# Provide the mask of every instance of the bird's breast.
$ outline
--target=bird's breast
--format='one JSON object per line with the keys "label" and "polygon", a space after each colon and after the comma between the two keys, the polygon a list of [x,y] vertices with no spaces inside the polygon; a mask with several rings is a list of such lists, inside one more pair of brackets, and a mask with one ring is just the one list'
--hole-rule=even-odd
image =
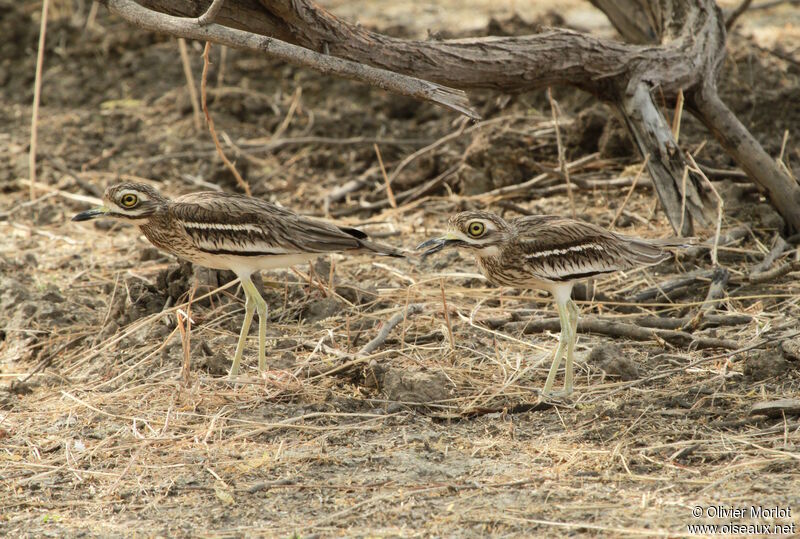
{"label": "bird's breast", "polygon": [[498,256],[479,256],[475,258],[482,273],[488,280],[494,284],[504,286],[513,286],[520,281],[520,277],[513,267],[503,263],[503,260]]}
{"label": "bird's breast", "polygon": [[162,250],[169,253],[191,260],[191,257],[186,255],[194,254],[195,250],[191,248],[191,243],[183,232],[178,227],[149,222],[139,225],[140,230],[144,235],[153,245]]}
{"label": "bird's breast", "polygon": [[507,286],[517,288],[526,288],[550,290],[553,282],[548,279],[535,275],[528,270],[525,265],[507,257],[497,256],[476,256],[477,263],[483,275],[492,283],[501,286]]}

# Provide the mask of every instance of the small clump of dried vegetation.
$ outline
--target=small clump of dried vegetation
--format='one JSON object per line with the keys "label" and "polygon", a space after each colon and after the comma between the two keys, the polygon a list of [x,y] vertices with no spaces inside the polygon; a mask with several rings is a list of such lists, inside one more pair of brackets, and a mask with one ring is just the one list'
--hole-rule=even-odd
{"label": "small clump of dried vegetation", "polygon": [[[797,238],[781,238],[782,221],[758,192],[724,161],[697,125],[687,122],[680,134],[725,201],[720,230],[699,230],[700,243],[659,266],[618,274],[576,287],[588,331],[579,335],[577,392],[569,401],[541,402],[538,396],[557,338],[557,321],[549,297],[535,291],[494,288],[479,276],[471,260],[453,251],[427,261],[334,256],[292,270],[263,273],[260,285],[269,306],[269,373],[256,375],[256,338],[249,339],[242,383],[225,381],[242,318],[243,296],[231,273],[199,269],[158,252],[132,227],[114,223],[75,224],[68,219],[113,180],[144,178],[171,195],[207,188],[237,189],[236,180],[218,159],[206,129],[196,131],[175,41],[138,32],[101,13],[95,27],[81,33],[74,18],[60,17],[51,24],[40,129],[40,182],[35,200],[29,201],[25,170],[30,111],[29,58],[9,64],[0,122],[9,128],[0,137],[0,229],[0,478],[3,490],[0,530],[9,535],[329,535],[521,536],[552,533],[682,535],[694,505],[730,503],[784,506],[798,491],[800,344]],[[229,50],[212,65],[208,101],[224,146],[255,194],[305,212],[360,227],[378,239],[410,248],[442,230],[448,215],[467,208],[488,208],[509,216],[530,213],[573,214],[632,236],[663,237],[672,235],[641,166],[609,111],[575,92],[557,92],[559,138],[546,95],[473,96],[486,121],[472,125],[432,107]],[[726,96],[745,96],[732,104],[775,119],[761,135],[792,172],[799,166],[797,136],[776,95],[800,82],[796,67],[742,40],[726,66]],[[16,7],[0,26],[31,20],[24,7]],[[203,60],[190,44],[192,66],[198,74]],[[36,47],[34,34],[19,36],[20,47]]]}

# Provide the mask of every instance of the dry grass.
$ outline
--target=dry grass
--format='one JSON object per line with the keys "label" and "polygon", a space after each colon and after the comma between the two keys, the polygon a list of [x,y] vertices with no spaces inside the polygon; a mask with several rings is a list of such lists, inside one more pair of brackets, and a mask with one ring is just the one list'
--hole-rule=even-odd
{"label": "dry grass", "polygon": [[[548,297],[538,292],[493,288],[480,278],[471,260],[452,254],[426,262],[336,256],[310,268],[264,273],[263,290],[270,307],[270,373],[257,377],[255,335],[246,350],[242,383],[231,385],[224,379],[243,313],[242,291],[224,275],[202,274],[190,311],[186,302],[195,281],[174,259],[156,255],[133,227],[96,227],[67,222],[85,204],[74,199],[116,179],[145,176],[172,196],[213,182],[234,190],[235,182],[219,164],[206,133],[196,134],[174,43],[140,45],[138,55],[175,64],[163,77],[175,90],[132,108],[118,102],[98,115],[95,108],[44,106],[40,124],[41,198],[27,205],[27,184],[16,174],[1,205],[0,376],[4,390],[0,395],[0,532],[11,535],[318,536],[528,536],[532,535],[685,536],[693,505],[797,505],[800,425],[796,416],[769,418],[748,413],[755,403],[795,396],[800,388],[798,363],[775,347],[799,331],[800,287],[794,272],[767,283],[750,283],[747,275],[770,251],[775,233],[764,219],[727,204],[721,234],[747,224],[748,236],[718,248],[719,261],[732,274],[726,292],[711,314],[746,315],[748,322],[689,330],[694,336],[732,340],[741,350],[707,349],[589,334],[579,336],[575,398],[550,404],[537,399],[558,334],[525,332],[525,324],[555,315]],[[571,206],[561,174],[568,168],[577,215],[630,234],[660,238],[671,234],[645,178],[635,179],[642,162],[583,156],[568,136],[577,111],[572,95],[558,96],[566,162],[561,162],[546,96],[520,99],[479,126],[450,125],[451,115],[423,108],[403,120],[389,114],[392,98],[263,62],[230,51],[225,79],[238,88],[209,89],[209,102],[225,145],[257,194],[310,213],[329,213],[386,241],[411,247],[442,229],[445,216],[465,207],[566,214]],[[698,269],[710,269],[707,249],[698,255],[598,280],[588,300],[578,301],[584,316],[640,325],[643,316],[691,319],[705,304],[709,278],[638,303],[629,298]],[[589,354],[612,343],[620,348],[610,358],[639,372],[631,381],[612,376]],[[0,150],[3,163],[24,156],[25,123],[9,114],[10,140]],[[505,184],[528,159],[544,165],[522,196]],[[192,319],[189,384],[183,382],[184,351],[177,316]],[[374,352],[360,352],[389,320],[416,304]],[[249,72],[283,73],[280,81],[248,88],[240,82]],[[459,194],[477,176],[492,175],[489,194]],[[329,194],[360,174],[361,183],[347,195],[326,204]],[[773,267],[797,258],[797,246],[778,254]],[[239,106],[270,115],[263,125],[250,112],[240,121]],[[681,139],[693,144],[692,124],[682,123]],[[745,193],[741,207],[759,203]],[[144,134],[130,138],[128,125]]]}

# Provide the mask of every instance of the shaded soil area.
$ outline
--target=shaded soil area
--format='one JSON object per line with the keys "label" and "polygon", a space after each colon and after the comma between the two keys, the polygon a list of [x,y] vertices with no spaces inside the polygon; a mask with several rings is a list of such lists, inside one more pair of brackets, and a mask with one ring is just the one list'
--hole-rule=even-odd
{"label": "shaded soil area", "polygon": [[[698,231],[698,245],[657,266],[607,277],[575,287],[582,316],[596,324],[578,340],[576,394],[547,402],[538,398],[558,336],[545,322],[556,315],[549,297],[537,291],[495,288],[482,279],[469,255],[452,252],[423,261],[332,256],[293,270],[264,272],[257,284],[269,305],[268,372],[258,376],[255,328],[248,341],[240,384],[225,380],[244,312],[244,297],[232,274],[195,267],[153,249],[134,227],[112,222],[73,223],[68,220],[117,180],[147,181],[169,196],[207,189],[240,189],[217,155],[204,122],[197,128],[176,41],[135,30],[101,10],[91,25],[84,9],[56,1],[48,33],[39,133],[38,183],[32,201],[27,163],[39,4],[0,1],[0,320],[0,533],[7,536],[301,536],[526,537],[534,535],[685,536],[688,524],[729,521],[691,515],[697,505],[791,507],[800,510],[798,390],[800,386],[800,284],[795,270],[765,280],[753,277],[799,259],[796,238],[779,249],[782,219],[687,113],[680,140],[708,170],[725,202],[716,268],[711,258],[715,227]],[[471,96],[486,121],[472,125],[445,110],[238,51],[212,48],[208,105],[227,153],[257,196],[364,230],[379,240],[409,248],[443,230],[448,214],[483,207],[510,217],[527,213],[573,214],[626,234],[658,239],[673,234],[625,134],[606,107],[570,89],[553,89],[561,110],[558,123],[574,189],[574,209],[560,174],[556,128],[545,92],[507,96],[479,92]],[[721,83],[723,97],[764,144],[796,177],[800,171],[800,39],[778,7],[732,35]],[[539,24],[573,24],[552,12],[537,19],[489,16],[483,33],[530,33]],[[358,351],[409,305],[417,305],[369,355]],[[719,299],[704,304],[710,287],[723,268],[728,274]],[[199,87],[202,45],[189,42],[192,71]],[[377,151],[390,175],[397,207],[391,206]],[[418,35],[421,29],[395,23],[387,32]],[[632,327],[653,330],[635,341],[619,328]],[[188,385],[180,375],[187,349],[192,361]],[[380,8],[365,2],[364,19],[379,20]],[[792,523],[794,516],[752,522]],[[787,399],[755,414],[752,407]],[[524,190],[509,188],[539,177]]]}

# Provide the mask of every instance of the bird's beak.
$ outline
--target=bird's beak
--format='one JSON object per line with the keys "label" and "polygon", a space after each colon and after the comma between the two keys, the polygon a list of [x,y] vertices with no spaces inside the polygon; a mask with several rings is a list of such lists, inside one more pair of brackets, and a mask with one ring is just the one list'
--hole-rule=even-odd
{"label": "bird's beak", "polygon": [[99,217],[103,216],[109,212],[109,207],[101,206],[96,208],[90,209],[75,215],[71,220],[77,222],[90,220]]}
{"label": "bird's beak", "polygon": [[420,255],[423,259],[448,247],[454,247],[464,243],[463,239],[455,232],[451,231],[438,238],[434,238],[426,241],[417,246],[416,250],[427,249]]}

